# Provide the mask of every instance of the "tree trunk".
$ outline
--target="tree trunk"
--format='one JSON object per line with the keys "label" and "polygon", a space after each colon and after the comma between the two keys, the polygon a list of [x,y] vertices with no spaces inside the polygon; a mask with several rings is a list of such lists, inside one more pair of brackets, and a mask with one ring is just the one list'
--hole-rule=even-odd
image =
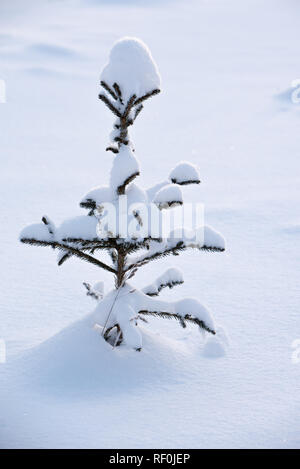
{"label": "tree trunk", "polygon": [[126,254],[122,246],[117,247],[117,267],[116,284],[116,288],[120,288],[122,285],[124,280],[125,272],[125,268]]}

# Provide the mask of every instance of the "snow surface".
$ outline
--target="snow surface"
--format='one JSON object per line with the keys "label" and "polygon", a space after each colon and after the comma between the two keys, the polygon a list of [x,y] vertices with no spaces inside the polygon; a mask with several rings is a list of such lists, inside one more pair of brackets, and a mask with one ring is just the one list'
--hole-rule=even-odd
{"label": "snow surface", "polygon": [[[289,448],[300,446],[299,426],[300,408],[299,378],[300,364],[292,363],[293,342],[300,338],[299,315],[299,106],[291,101],[292,82],[299,77],[299,3],[292,0],[227,0],[139,3],[89,1],[59,2],[12,1],[0,3],[0,78],[6,81],[6,104],[0,103],[2,220],[1,239],[1,306],[0,337],[6,341],[7,364],[0,364],[0,447],[186,448],[190,447]],[[97,98],[99,72],[114,41],[127,34],[140,37],[150,46],[163,78],[164,92],[149,102],[133,128],[135,147],[141,161],[143,186],[151,187],[159,178],[163,180],[178,161],[187,159],[201,168],[201,184],[183,188],[185,201],[205,202],[205,221],[226,235],[227,251],[219,255],[195,251],[155,262],[139,271],[133,282],[139,289],[154,281],[166,268],[176,266],[184,272],[185,285],[161,292],[159,299],[177,301],[183,296],[196,296],[212,310],[217,324],[222,324],[230,337],[230,347],[223,345],[220,332],[203,340],[196,327],[181,328],[177,322],[149,318],[149,324],[142,324],[143,352],[111,348],[89,324],[96,302],[87,296],[81,282],[105,281],[107,292],[112,288],[111,275],[73,257],[58,269],[52,249],[27,247],[16,240],[22,227],[48,213],[59,227],[65,216],[82,215],[82,208],[76,207],[80,197],[92,187],[107,184],[113,156],[105,148],[112,121]]]}
{"label": "snow surface", "polygon": [[101,73],[101,80],[105,81],[113,90],[113,84],[117,83],[121,90],[124,103],[134,94],[138,97],[144,96],[147,93],[160,88],[160,76],[156,65],[147,46],[139,39],[135,38],[125,37],[116,42],[110,52],[109,61]]}

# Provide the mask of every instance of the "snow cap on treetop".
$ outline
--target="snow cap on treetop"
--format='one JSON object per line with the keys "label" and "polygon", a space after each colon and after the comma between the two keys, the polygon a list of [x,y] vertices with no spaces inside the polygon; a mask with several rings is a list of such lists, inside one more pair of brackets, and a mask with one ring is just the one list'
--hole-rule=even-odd
{"label": "snow cap on treetop", "polygon": [[124,37],[116,42],[111,50],[108,62],[101,73],[101,80],[105,81],[109,86],[113,87],[113,83],[117,83],[121,89],[124,100],[128,99],[134,94],[139,98],[147,93],[160,88],[160,75],[156,64],[153,59],[149,49],[140,39],[128,37]]}

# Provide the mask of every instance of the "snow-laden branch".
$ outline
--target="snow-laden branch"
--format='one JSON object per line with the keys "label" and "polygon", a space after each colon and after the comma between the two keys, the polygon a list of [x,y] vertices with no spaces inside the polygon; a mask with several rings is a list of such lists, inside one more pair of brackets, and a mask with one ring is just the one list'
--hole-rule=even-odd
{"label": "snow-laden branch", "polygon": [[155,195],[153,202],[157,205],[160,210],[163,209],[169,208],[181,205],[183,205],[183,197],[181,189],[178,185],[170,184],[160,189]]}
{"label": "snow-laden branch", "polygon": [[103,335],[107,331],[118,326],[122,332],[125,343],[136,349],[141,347],[141,337],[136,324],[137,316],[155,316],[170,319],[178,320],[183,327],[189,322],[196,324],[202,329],[210,333],[215,334],[215,325],[210,311],[197,300],[193,298],[188,298],[173,302],[162,301],[149,296],[134,288],[128,282],[124,286],[107,294],[95,309],[93,316],[95,322],[103,327]]}
{"label": "snow-laden branch", "polygon": [[169,255],[178,255],[180,252],[189,248],[194,248],[205,251],[217,252],[221,252],[225,250],[225,241],[222,235],[208,226],[204,226],[199,228],[192,234],[185,238],[179,238],[176,236],[176,232],[171,233],[169,238],[161,241],[161,242],[154,241],[150,242],[149,250],[145,253],[134,258],[129,259],[126,267],[126,271],[139,267],[152,261]]}
{"label": "snow-laden branch", "polygon": [[161,301],[148,296],[146,301],[145,297],[140,298],[140,304],[145,305],[138,312],[138,314],[156,316],[169,319],[174,319],[179,320],[182,326],[185,327],[185,321],[195,323],[201,328],[210,333],[215,334],[215,325],[210,311],[197,300],[193,298],[187,298],[174,302]]}
{"label": "snow-laden branch", "polygon": [[121,113],[111,102],[106,96],[105,94],[100,93],[99,95],[99,99],[103,101],[106,106],[110,109],[112,113],[116,115],[116,116],[120,118],[121,117]]}
{"label": "snow-laden branch", "polygon": [[[122,146],[130,146],[130,142],[128,133],[128,129],[133,123],[143,108],[143,104],[146,100],[160,92],[160,77],[155,63],[147,46],[140,40],[133,38],[125,38],[116,42],[111,51],[108,62],[101,73],[101,85],[104,91],[99,94],[99,98],[117,118],[111,137],[112,142],[105,150],[111,151],[115,154],[119,153]],[[118,186],[118,193],[123,195],[126,186],[137,176],[133,173],[123,180],[124,184]]]}
{"label": "snow-laden branch", "polygon": [[179,269],[175,268],[169,268],[152,283],[148,285],[142,289],[143,293],[149,296],[158,296],[161,290],[168,287],[168,288],[172,289],[174,286],[179,285],[184,283],[182,273]]}
{"label": "snow-laden branch", "polygon": [[125,190],[126,186],[136,178],[140,173],[140,168],[139,163],[132,151],[128,146],[122,146],[119,151],[119,152],[114,158],[110,176],[110,186],[117,194],[121,195],[125,194]]}
{"label": "snow-laden branch", "polygon": [[[134,94],[138,97],[144,97],[136,104],[140,103],[149,97],[148,94],[160,88],[160,78],[158,70],[150,51],[146,45],[139,39],[127,37],[120,40],[115,43],[111,50],[108,61],[101,74],[101,80],[106,83],[109,88],[114,90],[119,99],[120,93],[125,104]],[[119,89],[119,93],[114,85],[117,84]]]}
{"label": "snow-laden branch", "polygon": [[81,207],[94,210],[95,208],[96,210],[97,205],[101,205],[102,203],[111,202],[114,200],[114,195],[112,189],[108,186],[100,186],[92,189],[86,194],[84,196],[81,200],[80,203],[80,207]]}
{"label": "snow-laden branch", "polygon": [[204,321],[200,320],[199,319],[188,314],[183,315],[183,316],[178,314],[166,312],[167,311],[155,311],[141,310],[138,314],[149,316],[158,317],[166,319],[174,319],[180,322],[181,325],[184,329],[186,326],[185,322],[189,322],[193,323],[197,325],[202,329],[214,335],[215,335],[215,331],[206,325]]}
{"label": "snow-laden branch", "polygon": [[112,273],[116,274],[116,272],[113,268],[109,266],[97,259],[87,254],[82,251],[67,244],[60,243],[55,241],[44,241],[32,238],[20,237],[20,241],[25,244],[40,246],[47,246],[64,251],[67,251],[73,255],[95,265],[104,269]]}
{"label": "snow-laden branch", "polygon": [[[156,202],[162,195],[164,198],[168,190],[170,195],[169,200],[176,199],[173,194],[178,194],[179,194],[178,189],[175,189],[175,187],[193,184],[197,184],[201,183],[198,170],[196,166],[188,162],[184,161],[177,164],[171,171],[167,180],[162,181],[147,189],[147,194],[149,202]],[[182,203],[182,196],[179,195],[179,205],[181,200]],[[173,193],[171,187],[174,187]]]}
{"label": "snow-laden branch", "polygon": [[[95,234],[96,230],[92,232],[91,227],[95,228],[97,221],[94,217],[83,216],[70,219],[63,223],[58,229],[54,229],[54,224],[50,220],[45,217],[42,218],[43,223],[30,225],[24,228],[20,235],[20,241],[25,244],[40,246],[48,246],[63,252],[58,261],[60,266],[69,257],[73,255],[84,260],[113,273],[117,272],[111,267],[83,251],[93,251],[97,249],[103,249],[113,246],[109,240],[103,240],[95,239]],[[87,235],[94,236],[92,240],[78,237],[82,235]],[[79,246],[75,247],[71,243],[77,239]],[[97,245],[92,245],[94,239]],[[78,236],[75,239],[71,236]]]}
{"label": "snow-laden branch", "polygon": [[[117,101],[119,99],[119,95],[111,88],[110,87],[105,81],[101,80],[100,84],[112,97],[114,99]],[[117,86],[116,82],[114,85]]]}
{"label": "snow-laden branch", "polygon": [[169,175],[169,180],[173,183],[181,185],[198,184],[201,182],[199,176],[198,169],[192,164],[190,162],[182,161],[175,166],[172,170]]}
{"label": "snow-laden branch", "polygon": [[[42,220],[42,221],[46,226],[50,236],[53,241],[55,240],[56,232],[56,227],[55,225],[49,217],[43,215]],[[68,251],[60,251],[58,258],[58,265],[60,266],[67,260],[72,257],[72,254]]]}
{"label": "snow-laden branch", "polygon": [[99,301],[103,298],[104,290],[104,286],[103,282],[99,282],[92,287],[89,283],[85,282],[83,282],[83,284],[87,291],[87,296],[89,296],[98,301]]}
{"label": "snow-laden branch", "polygon": [[137,257],[129,263],[126,267],[126,271],[129,271],[135,268],[137,268],[150,262],[151,261],[173,254],[174,255],[178,255],[180,251],[186,249],[186,246],[184,246],[183,242],[179,242],[173,247],[168,247],[163,243],[158,243],[159,245],[158,247],[151,249],[145,254]]}
{"label": "snow-laden branch", "polygon": [[[76,248],[80,249],[82,248],[91,249],[96,247],[99,249],[103,248],[104,249],[112,246],[113,241],[108,238],[98,238],[97,233],[98,219],[93,216],[77,216],[64,221],[59,227],[55,228],[52,221],[50,226],[49,218],[43,217],[43,223],[33,224],[27,226],[21,231],[20,236],[21,239],[32,239],[37,241],[43,241],[47,242],[54,241],[62,244],[77,244]],[[48,219],[48,223],[44,222]]]}

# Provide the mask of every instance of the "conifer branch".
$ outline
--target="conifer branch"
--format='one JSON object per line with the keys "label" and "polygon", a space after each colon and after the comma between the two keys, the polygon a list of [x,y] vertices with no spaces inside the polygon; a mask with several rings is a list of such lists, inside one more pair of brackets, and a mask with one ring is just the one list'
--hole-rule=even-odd
{"label": "conifer branch", "polygon": [[117,252],[115,248],[110,248],[108,252],[111,258],[113,264],[115,267],[117,260]]}
{"label": "conifer branch", "polygon": [[162,241],[158,238],[154,238],[148,237],[141,240],[136,240],[134,239],[126,241],[122,238],[108,238],[102,239],[96,238],[92,239],[74,238],[63,238],[63,242],[77,244],[83,249],[118,249],[120,245],[125,249],[128,254],[136,251],[140,249],[145,248],[149,241],[154,241],[159,242]]}
{"label": "conifer branch", "polygon": [[196,184],[200,184],[201,181],[197,179],[185,180],[181,182],[176,179],[177,178],[173,178],[172,177],[171,182],[175,184],[182,185],[182,186],[185,185]]}
{"label": "conifer branch", "polygon": [[42,221],[47,227],[49,234],[54,235],[55,228],[54,228],[53,224],[48,217],[44,216],[42,217]]}
{"label": "conifer branch", "polygon": [[224,248],[209,246],[204,245],[204,246],[200,247],[202,248],[197,248],[197,249],[208,252],[224,252],[225,250],[225,248]]}
{"label": "conifer branch", "polygon": [[123,339],[123,335],[121,330],[119,324],[114,324],[114,325],[106,329],[106,330],[103,337],[104,337],[105,340],[109,342],[110,336],[111,331],[115,328],[116,328],[117,334],[117,341],[114,340],[114,344],[110,344],[114,346],[118,346],[122,343]]}
{"label": "conifer branch", "polygon": [[[116,136],[114,139],[114,141],[118,143],[119,144],[121,144],[128,145],[129,141],[125,138],[121,138],[120,136]],[[118,154],[118,151],[117,152]]]}
{"label": "conifer branch", "polygon": [[137,240],[133,239],[130,241],[126,241],[120,238],[117,238],[117,244],[119,239],[121,240],[122,245],[128,254],[131,254],[136,251],[145,248],[147,248],[149,241],[161,242],[161,239],[157,238],[146,237],[141,240]]}
{"label": "conifer branch", "polygon": [[83,282],[83,284],[87,291],[86,295],[89,296],[98,301],[103,298],[102,297],[102,296],[97,293],[91,286],[89,283],[85,282]]}
{"label": "conifer branch", "polygon": [[115,91],[118,96],[120,103],[123,104],[122,95],[121,89],[120,88],[118,84],[116,82],[115,84],[114,82],[113,87]]}
{"label": "conifer branch", "polygon": [[134,104],[136,107],[139,103],[140,104],[151,97],[156,95],[160,93],[160,90],[158,89],[151,90],[153,91],[147,93],[143,96],[137,99]]}
{"label": "conifer branch", "polygon": [[[185,245],[183,241],[179,241],[175,247],[167,248],[163,251],[157,251],[153,253],[143,257],[135,262],[129,265],[126,270],[129,270],[135,267],[139,267],[148,263],[151,261],[171,255],[179,255],[179,253],[189,248],[194,248],[194,246],[189,246]],[[226,249],[223,248],[207,246],[203,245],[205,246],[199,247],[195,247],[197,249],[205,251],[216,252],[222,252]]]}
{"label": "conifer branch", "polygon": [[179,242],[176,246],[171,248],[167,248],[163,251],[157,251],[147,256],[142,257],[141,260],[136,261],[136,262],[131,264],[127,267],[126,271],[136,267],[139,267],[148,263],[153,260],[154,260],[171,255],[178,255],[178,252],[186,248],[183,246],[183,242]]}
{"label": "conifer branch", "polygon": [[73,255],[95,265],[115,274],[117,273],[116,270],[97,259],[85,253],[78,249],[72,247],[68,245],[62,244],[55,241],[47,241],[37,240],[33,238],[21,238],[21,242],[32,245],[41,246],[49,246],[60,250],[69,251]]}
{"label": "conifer branch", "polygon": [[140,215],[140,212],[138,210],[134,210],[133,213],[133,215],[136,219],[138,223],[142,228],[143,225],[143,221]]}
{"label": "conifer branch", "polygon": [[81,246],[79,247],[90,249],[88,248],[96,249],[94,248],[101,249],[105,249],[115,247],[114,238],[101,239],[97,238],[91,239],[75,238],[67,237],[69,238],[64,238],[61,240],[65,243],[78,244]]}
{"label": "conifer branch", "polygon": [[80,203],[80,207],[90,209],[96,209],[96,205],[97,207],[96,201],[90,198],[89,198],[85,200],[81,202]]}
{"label": "conifer branch", "polygon": [[107,83],[102,80],[100,83],[103,88],[116,100],[118,99],[118,97],[115,93],[109,86]]}
{"label": "conifer branch", "polygon": [[[199,319],[188,314],[184,316],[178,315],[180,314],[166,312],[162,311],[157,311],[139,310],[138,314],[164,318],[167,319],[174,319],[179,321],[183,327],[185,327],[185,325],[183,326],[184,322],[184,321],[193,323],[197,325],[202,329],[214,335],[217,333],[212,329],[207,326],[204,321],[200,320]],[[183,320],[183,325],[182,323]]]}
{"label": "conifer branch", "polygon": [[130,112],[131,109],[135,103],[136,96],[134,93],[128,101],[124,112],[122,118],[126,121]]}
{"label": "conifer branch", "polygon": [[124,181],[122,185],[118,186],[117,191],[118,195],[124,195],[125,193],[125,189],[127,185],[131,182],[140,174],[139,172],[135,172]]}
{"label": "conifer branch", "polygon": [[157,290],[155,291],[151,291],[152,285],[147,286],[143,288],[143,292],[148,296],[154,297],[152,296],[158,296],[162,289],[167,288],[171,289],[175,286],[183,284],[185,282],[182,280],[171,280],[166,282],[161,282],[160,284],[156,286]]}
{"label": "conifer branch", "polygon": [[161,202],[156,203],[156,204],[160,210],[167,209],[177,206],[182,206],[183,204],[184,203],[180,200],[171,200],[173,201]]}
{"label": "conifer branch", "polygon": [[118,117],[120,118],[121,117],[121,113],[120,112],[110,101],[105,95],[100,93],[99,95],[99,99],[102,100],[111,111],[114,114]]}
{"label": "conifer branch", "polygon": [[135,111],[134,118],[133,116],[133,121],[131,125],[133,124],[133,123],[136,119],[139,114],[142,110],[143,109],[143,105],[142,104],[136,108]]}
{"label": "conifer branch", "polygon": [[72,257],[72,254],[69,252],[64,253],[62,252],[60,257],[58,261],[58,266],[60,266],[67,260],[71,257]]}
{"label": "conifer branch", "polygon": [[[92,240],[87,240],[80,238],[64,238],[61,240],[65,243],[78,244],[81,251],[88,250],[93,255],[96,250],[103,249],[108,249],[115,245],[110,239],[106,240],[102,240],[97,238]],[[63,251],[62,254],[58,261],[58,266],[60,266],[67,260],[72,257],[71,251],[67,251],[64,255]]]}
{"label": "conifer branch", "polygon": [[108,146],[106,149],[106,151],[110,151],[115,154],[119,153],[119,151],[117,147],[112,146]]}

